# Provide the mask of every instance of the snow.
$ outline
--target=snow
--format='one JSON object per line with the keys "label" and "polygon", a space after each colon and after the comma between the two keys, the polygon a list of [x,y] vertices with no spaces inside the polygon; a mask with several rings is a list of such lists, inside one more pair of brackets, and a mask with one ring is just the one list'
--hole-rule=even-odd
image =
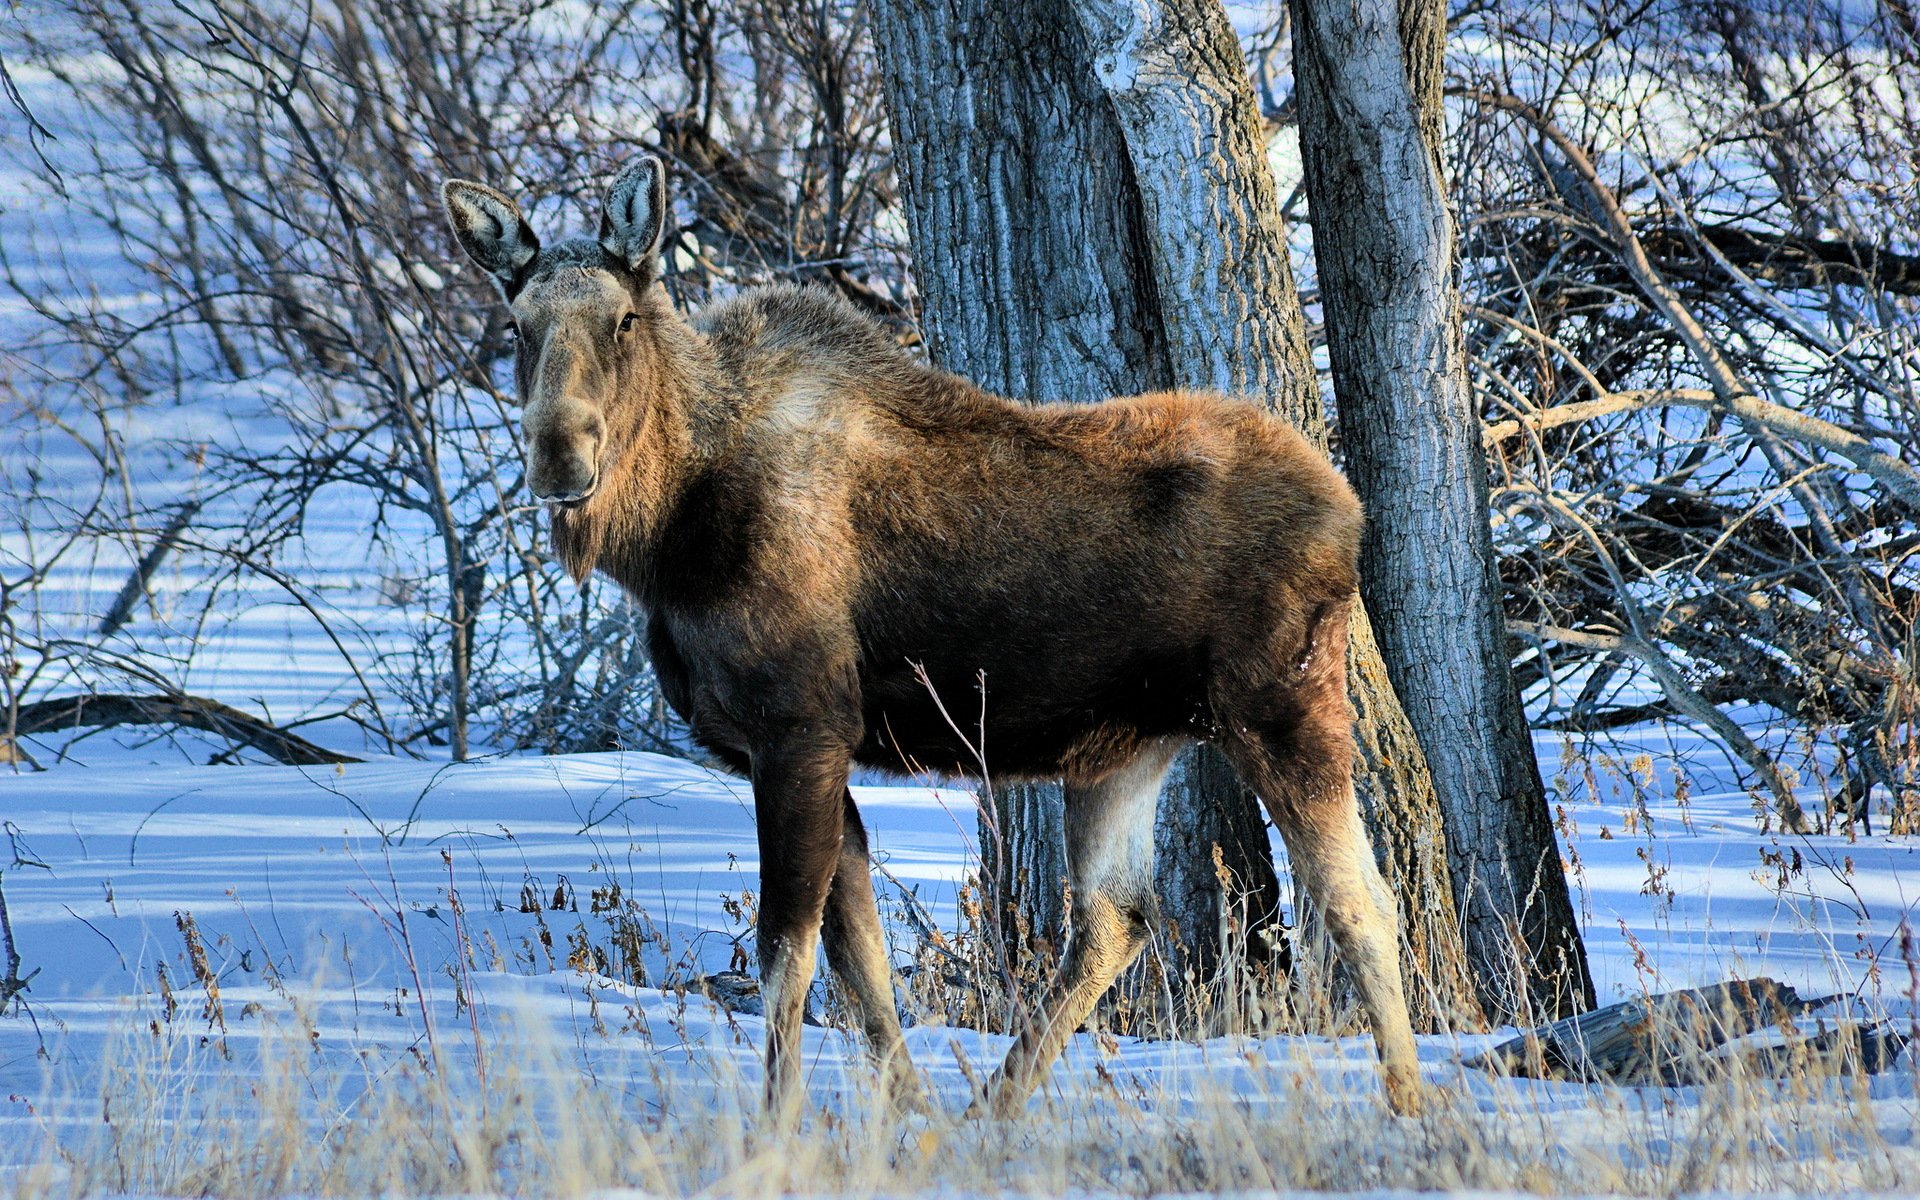
{"label": "snow", "polygon": [[[724,970],[753,948],[742,904],[759,888],[751,793],[742,782],[677,759],[612,753],[432,764],[391,760],[328,767],[72,766],[0,779],[0,803],[22,859],[2,880],[26,970],[37,968],[26,1014],[0,1020],[0,1165],[20,1180],[49,1165],[50,1145],[77,1145],[96,1130],[99,1095],[155,1073],[197,1098],[274,1081],[289,1040],[312,1047],[300,1078],[336,1081],[345,1068],[395,1070],[428,1045],[446,1079],[467,1079],[487,1062],[546,1046],[554,1078],[587,1079],[629,1112],[680,1112],[701,1104],[747,1125],[758,1099],[761,1022],[685,991],[694,975]],[[1898,945],[1913,905],[1904,882],[1920,849],[1914,838],[1810,838],[1762,833],[1745,791],[1700,791],[1683,806],[1634,793],[1629,772],[1567,808],[1567,847],[1580,864],[1571,876],[1603,1000],[1734,977],[1769,974],[1812,994],[1855,993],[1866,1010],[1911,1019],[1914,976]],[[1222,1102],[1276,1113],[1310,1087],[1327,1104],[1374,1112],[1370,1040],[1293,1036],[1160,1043],[1077,1035],[1042,1101],[1068,1113],[1125,1109],[1203,1124]],[[1566,1122],[1565,1133],[1619,1156],[1632,1140],[1588,1127],[1597,1114],[1617,1111],[1621,1127],[1705,1120],[1705,1089],[1646,1090],[1494,1079],[1458,1067],[1491,1036],[1421,1038],[1425,1070],[1467,1113]],[[899,886],[911,889],[944,929],[956,928],[956,892],[973,865],[973,797],[963,790],[921,784],[855,788],[880,863],[882,908],[898,918]],[[909,1008],[909,1045],[943,1112],[957,1112],[1008,1039],[951,1028]],[[860,1106],[873,1092],[855,1033],[808,1028],[809,1096],[827,1110]],[[573,947],[606,947],[617,972],[615,913],[594,912],[615,882],[646,932],[642,986],[586,969]],[[1913,1125],[1914,1074],[1899,1071],[1871,1080],[1864,1111],[1890,1131]],[[187,919],[204,945],[225,1025],[213,1021],[184,936]],[[910,936],[896,918],[889,926],[903,965]],[[831,1011],[818,987],[813,1010]]]}
{"label": "snow", "polygon": [[[361,902],[384,896],[425,914],[452,880],[465,901],[467,933],[547,971],[552,955],[535,949],[541,924],[572,926],[591,910],[590,891],[617,884],[644,907],[663,935],[649,974],[724,969],[742,921],[723,912],[723,898],[758,889],[752,800],[744,783],[685,762],[641,754],[601,754],[439,764],[392,761],[320,767],[65,768],[2,782],[8,817],[50,872],[8,874],[10,910],[21,945],[59,946],[59,960],[33,987],[44,1001],[140,991],[152,981],[151,955],[177,939],[174,913],[195,913],[223,971],[275,971],[284,978],[314,978],[341,967],[340,948],[382,940],[377,919]],[[970,795],[927,788],[860,788],[859,799],[871,831],[888,846],[887,867],[902,883],[948,899],[961,870],[958,804],[971,813]],[[451,955],[452,925],[438,912],[415,924],[421,957],[437,962]],[[363,983],[392,986],[396,964],[364,957],[357,968]],[[557,886],[574,902],[562,915],[545,912]],[[523,884],[540,896],[540,912],[519,912]]]}
{"label": "snow", "polygon": [[[751,897],[760,888],[752,799],[744,783],[687,762],[638,753],[354,763],[337,767],[204,766],[216,745],[189,734],[148,743],[129,735],[33,746],[47,772],[0,771],[0,882],[31,991],[0,1022],[0,1188],[27,1194],[217,1191],[194,1160],[243,1143],[296,1083],[295,1135],[360,1131],[374,1157],[404,1158],[401,1142],[466,1136],[463,1106],[511,1108],[505,1063],[544,1085],[518,1143],[597,1146],[571,1108],[640,1143],[658,1127],[682,1142],[674,1170],[583,1169],[577,1178],[670,1193],[688,1181],[719,1193],[853,1190],[931,1194],[1247,1189],[1637,1191],[1866,1189],[1897,1192],[1916,1172],[1914,1063],[1860,1085],[1761,1098],[1490,1078],[1458,1066],[1500,1034],[1423,1036],[1421,1058],[1452,1122],[1393,1123],[1380,1113],[1368,1038],[1294,1035],[1184,1043],[1076,1036],[1029,1122],[963,1126],[938,1117],[882,1127],[878,1171],[819,1168],[803,1143],[771,1141],[779,1171],[752,1149],[763,1025],[686,990],[693,978],[752,960]],[[1911,925],[1920,839],[1773,832],[1710,743],[1681,732],[1634,732],[1582,758],[1540,741],[1601,1001],[1761,973],[1903,1023],[1917,1018]],[[149,610],[110,646],[171,673],[178,685],[286,720],[399,701],[377,669],[364,686],[333,646],[336,630],[362,664],[401,654],[415,622],[381,598],[383,579],[422,575],[419,529],[397,524],[372,540],[373,506],[338,489],[316,505],[278,562],[300,594],[253,575],[206,594],[213,569],[188,556],[168,562]],[[293,379],[265,378],[220,388],[203,383],[114,413],[114,428],[55,432],[10,399],[0,437],[0,570],[9,579],[86,499],[109,441],[148,511],[217,490],[183,447],[224,438],[263,448],[291,435],[269,404],[324,404]],[[900,963],[910,961],[901,887],[951,932],[975,853],[972,796],[925,781],[854,789],[885,875],[875,878]],[[133,322],[156,303],[111,240],[38,185],[13,132],[0,161],[0,238],[19,276]],[[142,548],[100,536],[31,589],[32,617],[53,633],[89,630]],[[908,1044],[942,1114],[957,1113],[1009,1043],[909,1009]],[[874,1092],[857,1035],[808,1027],[809,1099],[827,1113],[858,1114]],[[12,295],[0,299],[6,372],[28,381],[62,378],[66,348],[36,342],[37,316]],[[8,59],[17,83],[67,146],[114,154],[114,133],[76,124],[43,74]],[[296,1191],[405,1191],[369,1166],[338,1176],[292,1175]],[[336,717],[300,731],[334,749],[367,753],[360,729]],[[431,291],[456,263],[390,263]],[[211,494],[206,521],[244,526],[245,503]],[[1703,1147],[1756,1167],[1693,1171]],[[195,970],[189,936],[203,946],[218,1002]],[[1192,1146],[1212,1175],[1172,1168]],[[576,1177],[521,1167],[551,1191]],[[1278,1145],[1256,1161],[1224,1142]],[[842,1160],[858,1153],[817,1125]]]}

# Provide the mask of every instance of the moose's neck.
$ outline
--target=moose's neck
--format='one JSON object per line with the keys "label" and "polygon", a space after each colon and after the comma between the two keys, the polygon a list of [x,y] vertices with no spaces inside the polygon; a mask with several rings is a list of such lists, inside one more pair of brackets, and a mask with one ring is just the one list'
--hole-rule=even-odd
{"label": "moose's neck", "polygon": [[618,407],[627,425],[614,433],[619,442],[605,465],[601,488],[580,507],[553,510],[553,546],[570,574],[581,581],[598,568],[636,597],[646,594],[662,524],[675,506],[684,487],[724,439],[732,397],[706,341],[671,306],[662,290],[655,290],[656,319],[646,325],[650,342],[642,352],[649,368],[634,379]]}

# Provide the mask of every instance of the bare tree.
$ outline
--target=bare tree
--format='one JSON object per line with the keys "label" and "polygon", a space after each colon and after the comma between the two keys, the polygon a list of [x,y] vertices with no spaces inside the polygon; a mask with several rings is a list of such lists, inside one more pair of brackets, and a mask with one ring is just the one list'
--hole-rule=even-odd
{"label": "bare tree", "polygon": [[[120,139],[78,144],[64,163],[80,210],[115,233],[159,300],[149,312],[93,304],[84,262],[59,287],[0,247],[9,282],[46,320],[30,355],[54,379],[55,404],[102,414],[101,456],[113,453],[121,416],[164,397],[236,396],[257,407],[270,436],[183,443],[179,454],[205,466],[183,495],[107,494],[76,537],[113,540],[135,566],[99,628],[60,643],[57,675],[42,667],[49,639],[14,644],[31,666],[10,700],[78,691],[181,693],[169,663],[190,662],[193,643],[142,612],[162,560],[191,563],[203,622],[237,591],[266,580],[307,611],[340,650],[360,693],[350,713],[390,750],[443,742],[459,757],[474,744],[562,749],[678,746],[651,682],[638,612],[615,595],[579,592],[545,553],[537,510],[523,492],[503,366],[510,344],[484,281],[459,271],[433,197],[445,174],[557,180],[540,205],[573,206],[608,166],[639,145],[672,153],[695,201],[668,254],[669,282],[685,296],[773,277],[820,279],[897,319],[898,255],[877,232],[874,211],[888,191],[871,67],[857,10],[838,4],[659,4],[609,0],[575,9],[562,35],[545,6],[493,0],[290,8],[231,0],[160,9],[112,0],[67,0],[59,32],[26,36],[28,54]],[[346,499],[363,508],[382,600],[405,618],[399,639],[334,610],[300,551],[312,514]],[[757,195],[765,221],[729,241],[744,196]],[[733,44],[764,46],[740,80]],[[6,599],[20,629],[31,589]],[[651,132],[633,113],[659,113]]]}
{"label": "bare tree", "polygon": [[[921,319],[934,359],[996,391],[1037,401],[1090,400],[1171,386],[1174,369],[1154,330],[1158,318],[1139,284],[1149,271],[1138,207],[1126,180],[1124,143],[1086,64],[1090,55],[1067,9],[1046,3],[1018,12],[977,5],[969,37],[954,37],[933,12],[882,4],[875,13],[915,241],[915,267],[925,301]],[[1155,837],[1162,843],[1192,841],[1200,851],[1164,855],[1156,868],[1168,915],[1203,964],[1217,951],[1222,896],[1205,846],[1221,843],[1226,869],[1256,896],[1256,919],[1271,919],[1278,895],[1258,810],[1227,771],[1208,771],[1195,754],[1178,764],[1170,792],[1188,803],[1163,803]],[[1065,851],[1059,786],[1018,784],[999,789],[981,827],[983,853],[1010,943],[1058,947],[1064,924]],[[990,117],[1013,125],[1000,139],[965,138],[959,131]],[[991,252],[1017,222],[1025,228],[1017,254]],[[1192,787],[1196,771],[1212,775],[1212,788]]]}
{"label": "bare tree", "polygon": [[1876,791],[1899,829],[1920,818],[1915,771],[1915,632],[1916,290],[1907,243],[1913,227],[1916,28],[1905,6],[1755,2],[1733,7],[1682,2],[1583,14],[1485,6],[1466,18],[1500,55],[1456,54],[1452,69],[1466,107],[1454,150],[1463,209],[1470,368],[1488,420],[1497,546],[1520,673],[1548,725],[1594,736],[1657,718],[1701,725],[1734,755],[1784,825],[1811,831],[1823,823],[1796,795],[1809,782],[1827,798],[1826,826],[1849,830],[1870,819]]}
{"label": "bare tree", "polygon": [[1389,674],[1423,745],[1443,811],[1454,893],[1481,1004],[1501,1020],[1557,1019],[1592,1007],[1594,995],[1528,727],[1513,678],[1489,527],[1486,459],[1465,368],[1454,236],[1444,177],[1443,10],[1439,0],[1365,0],[1343,4],[1296,0],[1292,5],[1300,131],[1330,361],[1338,393],[1346,465],[1370,513],[1362,557],[1362,591],[1378,628]]}

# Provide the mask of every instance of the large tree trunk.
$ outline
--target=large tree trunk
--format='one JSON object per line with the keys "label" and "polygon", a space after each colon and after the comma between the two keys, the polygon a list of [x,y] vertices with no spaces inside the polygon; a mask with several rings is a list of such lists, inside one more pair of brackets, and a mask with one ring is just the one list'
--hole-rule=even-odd
{"label": "large tree trunk", "polygon": [[[1245,393],[1271,404],[1324,446],[1326,434],[1272,180],[1256,133],[1254,97],[1223,12],[1216,5],[1176,4],[1158,15],[1151,46],[1132,44],[1147,69],[1128,73],[1108,47],[1117,29],[1105,6],[1056,0],[957,0],[937,5],[881,0],[874,18],[930,351],[936,360],[996,390],[1033,399],[1089,399],[1179,385]],[[1377,849],[1407,918],[1416,1018],[1434,1024],[1473,1010],[1455,930],[1436,802],[1414,737],[1388,686],[1363,615],[1353,637],[1355,700],[1365,719],[1359,777]],[[1156,828],[1160,890],[1201,970],[1217,947],[1223,905],[1210,850],[1221,844],[1229,871],[1266,887],[1264,840],[1239,833],[1260,819],[1221,763],[1187,760],[1168,790]],[[1025,790],[999,805],[1010,860],[1024,870],[1030,917],[1057,923],[1061,881],[1057,798]],[[1045,870],[1052,906],[1031,898]]]}
{"label": "large tree trunk", "polygon": [[1445,815],[1452,884],[1482,1005],[1503,1019],[1548,1020],[1590,1007],[1594,997],[1530,736],[1511,672],[1488,520],[1488,486],[1478,416],[1466,381],[1454,241],[1441,162],[1444,10],[1435,0],[1293,0],[1296,77],[1308,197],[1347,465],[1370,515],[1362,556],[1362,586],[1396,691],[1420,738]]}

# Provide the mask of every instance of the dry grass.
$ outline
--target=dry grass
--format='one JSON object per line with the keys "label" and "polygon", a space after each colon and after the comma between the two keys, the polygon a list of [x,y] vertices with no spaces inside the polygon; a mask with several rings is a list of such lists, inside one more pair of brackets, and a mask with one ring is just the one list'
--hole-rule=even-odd
{"label": "dry grass", "polygon": [[[1293,980],[1237,1031],[1256,1033],[1197,1044],[1082,1037],[1027,1113],[1012,1121],[962,1120],[970,1082],[986,1077],[1006,1040],[960,1027],[998,1024],[1010,995],[1036,985],[1040,966],[1025,962],[1010,985],[981,960],[978,912],[943,935],[900,894],[887,903],[899,940],[919,967],[908,990],[911,1048],[937,1091],[935,1116],[901,1116],[880,1106],[856,1036],[830,1035],[810,1079],[814,1104],[797,1129],[770,1128],[759,1116],[758,1021],[712,1006],[672,964],[696,961],[640,905],[616,863],[599,861],[576,897],[526,884],[534,931],[522,946],[470,940],[450,859],[442,913],[454,924],[456,954],[446,963],[419,960],[398,889],[370,906],[393,941],[398,978],[384,988],[285,984],[268,969],[263,983],[220,989],[191,913],[179,916],[175,974],[102,1020],[75,1022],[33,1098],[34,1117],[0,1127],[0,1188],[22,1197],[129,1194],[238,1197],[485,1194],[574,1195],[629,1188],[657,1195],[832,1195],[1460,1191],[1585,1195],[1908,1193],[1920,1172],[1920,1063],[1911,1052],[1891,1074],[1869,1078],[1802,1055],[1783,1079],[1759,1078],[1734,1059],[1709,1087],[1635,1088],[1497,1078],[1456,1065],[1487,1041],[1425,1043],[1430,1110],[1418,1119],[1393,1118],[1380,1101],[1368,1043],[1312,1035],[1354,1030],[1323,956],[1298,946]],[[1878,968],[1890,997],[1920,984],[1911,938]],[[725,907],[735,938],[751,928],[755,898],[745,887]],[[1655,1030],[1661,1042],[1684,1047],[1690,1030]],[[1789,1044],[1815,1030],[1779,1031]]]}
{"label": "dry grass", "polygon": [[[1420,1119],[1391,1118],[1380,1104],[1364,1058],[1336,1061],[1333,1043],[1300,1037],[1102,1055],[1088,1048],[1022,1118],[1008,1122],[901,1116],[872,1107],[873,1090],[851,1040],[843,1059],[829,1049],[814,1076],[817,1105],[796,1130],[761,1123],[751,1047],[703,1033],[704,1001],[673,1024],[676,1040],[641,1034],[635,1010],[624,1028],[568,1028],[530,1011],[454,1023],[450,1004],[432,1014],[446,1026],[424,1036],[386,1010],[379,1033],[323,1033],[317,1009],[342,1005],[290,998],[258,1007],[223,1037],[201,1020],[129,1017],[98,1058],[96,1074],[67,1084],[68,1103],[48,1107],[39,1135],[4,1150],[18,1196],[145,1194],[208,1196],[494,1194],[572,1195],[625,1187],[662,1195],[889,1195],[960,1192],[1161,1194],[1166,1192],[1450,1190],[1653,1195],[1903,1190],[1918,1173],[1911,1076],[1868,1079],[1804,1065],[1783,1081],[1738,1076],[1696,1089],[1621,1089],[1497,1079],[1431,1063],[1433,1109]],[[965,1072],[927,1053],[946,1034],[920,1028],[915,1049],[945,1086],[944,1109],[960,1108]],[[635,993],[601,993],[603,1009]]]}

